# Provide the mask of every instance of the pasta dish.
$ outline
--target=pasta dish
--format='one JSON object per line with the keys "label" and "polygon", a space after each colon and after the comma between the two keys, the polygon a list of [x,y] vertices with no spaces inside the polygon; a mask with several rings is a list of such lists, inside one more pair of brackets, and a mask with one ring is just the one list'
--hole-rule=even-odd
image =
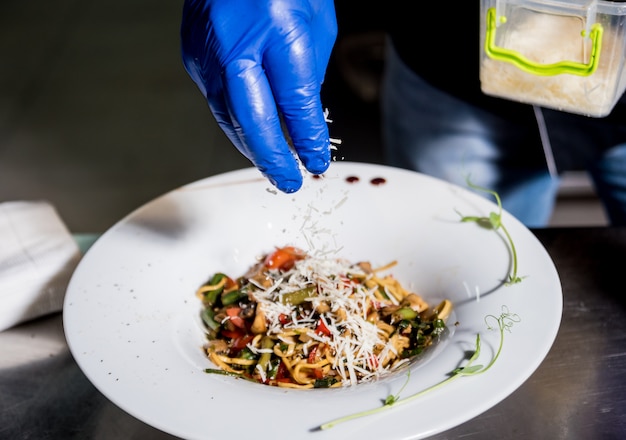
{"label": "pasta dish", "polygon": [[432,344],[437,336],[443,332],[452,307],[448,299],[432,308],[420,295],[408,291],[391,275],[378,275],[397,263],[374,269],[369,262],[351,263],[342,259],[314,257],[295,247],[286,245],[264,256],[243,275],[235,278],[217,272],[196,291],[202,305],[201,317],[207,332],[206,355],[218,368],[206,372],[234,375],[267,385],[294,388],[321,388],[347,386],[374,380],[399,369]]}

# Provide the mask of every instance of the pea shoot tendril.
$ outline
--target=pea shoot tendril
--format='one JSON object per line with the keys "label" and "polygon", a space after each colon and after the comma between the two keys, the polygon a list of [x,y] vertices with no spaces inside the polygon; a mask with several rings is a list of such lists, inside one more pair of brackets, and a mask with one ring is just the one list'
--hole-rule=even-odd
{"label": "pea shoot tendril", "polygon": [[487,226],[496,231],[499,229],[504,233],[511,249],[512,261],[512,266],[511,271],[505,281],[505,285],[512,285],[521,282],[523,278],[518,275],[518,261],[516,248],[512,238],[508,231],[502,222],[502,204],[499,194],[495,191],[475,185],[470,180],[469,175],[466,180],[467,185],[471,188],[480,191],[493,195],[498,206],[498,212],[491,212],[488,217],[470,216],[464,216],[459,213],[462,222],[475,222],[483,226]]}
{"label": "pea shoot tendril", "polygon": [[430,392],[442,387],[463,376],[475,376],[486,372],[493,366],[501,354],[503,347],[505,330],[510,332],[514,324],[521,321],[519,316],[509,312],[508,307],[502,305],[502,312],[499,316],[491,315],[485,316],[485,321],[488,330],[499,330],[500,338],[498,348],[490,362],[485,366],[478,364],[474,365],[474,362],[479,358],[481,350],[481,343],[480,334],[476,334],[475,348],[473,353],[464,366],[454,369],[450,374],[448,378],[432,386],[410,396],[405,398],[400,398],[400,395],[408,383],[410,378],[410,369],[407,373],[407,380],[398,392],[394,395],[389,395],[383,402],[383,406],[345,416],[323,424],[318,427],[319,430],[326,430],[334,427],[339,424],[355,419],[381,412],[390,409],[394,406],[406,403],[414,400]]}

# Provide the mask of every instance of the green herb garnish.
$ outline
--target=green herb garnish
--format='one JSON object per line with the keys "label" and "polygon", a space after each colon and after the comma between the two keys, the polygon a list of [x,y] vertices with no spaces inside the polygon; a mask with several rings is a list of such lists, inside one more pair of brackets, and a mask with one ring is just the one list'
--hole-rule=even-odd
{"label": "green herb garnish", "polygon": [[450,373],[450,377],[424,390],[405,398],[400,398],[400,394],[406,386],[410,378],[410,369],[407,373],[407,380],[397,394],[388,396],[383,402],[383,406],[369,410],[342,417],[319,426],[319,430],[326,430],[332,428],[337,425],[354,419],[363,417],[390,409],[394,406],[412,401],[457,379],[464,376],[473,376],[481,374],[489,370],[495,363],[499,357],[503,347],[505,330],[509,332],[513,324],[520,321],[519,316],[509,312],[507,307],[503,305],[501,315],[498,317],[494,315],[486,315],[485,320],[488,330],[494,329],[490,322],[495,321],[498,330],[500,334],[500,340],[498,348],[494,356],[486,366],[480,365],[473,365],[480,355],[481,342],[479,333],[476,337],[475,349],[465,366],[457,368]]}
{"label": "green herb garnish", "polygon": [[468,176],[466,180],[468,186],[473,189],[493,195],[498,206],[498,212],[491,212],[488,217],[468,216],[464,216],[459,213],[462,222],[475,222],[482,226],[489,226],[495,231],[501,228],[507,239],[511,250],[512,258],[512,268],[505,282],[505,285],[512,285],[522,281],[522,277],[518,276],[518,262],[516,249],[512,238],[508,231],[502,222],[502,204],[499,194],[495,191],[472,184]]}

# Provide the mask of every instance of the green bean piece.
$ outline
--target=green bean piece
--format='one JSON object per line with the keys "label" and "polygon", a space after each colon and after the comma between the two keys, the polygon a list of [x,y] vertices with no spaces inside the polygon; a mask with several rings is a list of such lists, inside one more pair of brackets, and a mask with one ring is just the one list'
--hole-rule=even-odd
{"label": "green bean piece", "polygon": [[281,303],[284,305],[299,305],[303,303],[305,299],[311,297],[316,290],[316,286],[308,286],[308,287],[284,294],[281,298]]}
{"label": "green bean piece", "polygon": [[321,379],[316,379],[314,382],[314,388],[329,388],[334,384],[338,382],[338,380],[334,378],[328,377],[327,378]]}
{"label": "green bean piece", "polygon": [[[257,364],[263,369],[261,370],[266,370],[269,363],[271,359],[272,353],[270,352],[263,352],[261,355]],[[268,336],[264,336],[261,341],[261,349],[270,349],[274,347],[274,342],[272,338]]]}
{"label": "green bean piece", "polygon": [[239,357],[243,359],[254,359],[257,357],[256,356],[248,347],[244,347],[241,351]]}
{"label": "green bean piece", "polygon": [[[223,292],[223,282],[221,287],[210,291],[205,294],[204,298],[204,302],[211,306],[215,304],[217,300],[219,295]],[[217,285],[224,280],[227,276],[222,273],[215,273],[211,278],[207,284],[210,286],[214,286]]]}
{"label": "green bean piece", "polygon": [[416,311],[409,307],[402,307],[395,312],[394,311],[394,316],[398,318],[400,319],[398,320],[410,320],[416,318],[418,314],[417,313]]}
{"label": "green bean piece", "polygon": [[237,289],[239,290],[234,290],[226,293],[222,293],[221,298],[222,305],[225,306],[232,304],[243,298],[247,296],[247,293],[242,291],[243,290]]}
{"label": "green bean piece", "polygon": [[206,326],[214,332],[216,332],[220,326],[220,323],[215,320],[214,317],[215,314],[212,308],[208,307],[202,310],[201,317]]}
{"label": "green bean piece", "polygon": [[222,279],[227,277],[228,276],[223,273],[218,272],[213,275],[209,282],[209,285],[215,285],[219,283]]}
{"label": "green bean piece", "polygon": [[270,361],[269,368],[267,376],[270,379],[276,379],[278,372],[279,367],[281,362],[281,358],[275,358]]}
{"label": "green bean piece", "polygon": [[437,320],[433,321],[433,326],[436,333],[439,333],[443,331],[446,327],[445,321],[441,319],[435,319]]}

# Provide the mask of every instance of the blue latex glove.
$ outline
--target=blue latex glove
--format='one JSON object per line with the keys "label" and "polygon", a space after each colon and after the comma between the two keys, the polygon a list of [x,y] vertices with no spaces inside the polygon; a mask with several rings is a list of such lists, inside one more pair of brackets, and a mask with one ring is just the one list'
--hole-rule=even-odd
{"label": "blue latex glove", "polygon": [[281,127],[282,118],[296,153],[304,166],[311,173],[320,174],[327,170],[331,160],[329,136],[320,97],[321,86],[337,33],[337,28],[334,4],[332,0],[185,0],[181,29],[183,62],[189,74],[207,99],[210,108],[218,123],[235,146],[281,191],[288,193],[297,191],[302,186],[302,177],[297,159],[291,149]]}

